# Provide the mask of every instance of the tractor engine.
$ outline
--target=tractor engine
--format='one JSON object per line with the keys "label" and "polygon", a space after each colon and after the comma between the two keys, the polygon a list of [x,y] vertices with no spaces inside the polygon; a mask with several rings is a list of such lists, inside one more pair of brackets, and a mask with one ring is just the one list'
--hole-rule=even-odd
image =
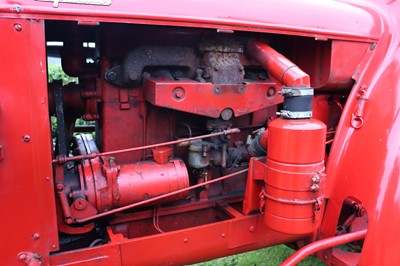
{"label": "tractor engine", "polygon": [[[231,219],[241,215],[262,214],[264,226],[279,235],[281,243],[311,237],[318,228],[324,203],[325,160],[349,89],[352,85],[351,74],[362,55],[363,44],[355,45],[351,51],[355,63],[338,75],[333,69],[345,60],[332,55],[346,47],[346,42],[330,41],[321,42],[305,37],[237,32],[221,32],[210,29],[104,23],[96,25],[57,21],[48,21],[46,25],[47,52],[50,59],[59,60],[64,72],[75,80],[67,84],[55,79],[49,85],[49,111],[52,116],[55,188],[58,226],[61,251],[109,243],[113,235],[122,234],[125,239],[133,239]],[[234,241],[231,247],[247,249]]]}

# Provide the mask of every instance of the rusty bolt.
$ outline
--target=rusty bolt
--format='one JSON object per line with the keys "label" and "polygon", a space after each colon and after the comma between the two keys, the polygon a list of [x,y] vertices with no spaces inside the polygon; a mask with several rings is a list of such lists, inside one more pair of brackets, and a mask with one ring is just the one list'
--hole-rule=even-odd
{"label": "rusty bolt", "polygon": [[35,233],[32,235],[32,239],[37,240],[40,238],[40,234],[39,233]]}
{"label": "rusty bolt", "polygon": [[29,142],[31,139],[29,135],[24,135],[22,138],[23,141],[25,142]]}
{"label": "rusty bolt", "polygon": [[18,23],[14,24],[14,26],[15,30],[19,32],[22,31],[22,25]]}

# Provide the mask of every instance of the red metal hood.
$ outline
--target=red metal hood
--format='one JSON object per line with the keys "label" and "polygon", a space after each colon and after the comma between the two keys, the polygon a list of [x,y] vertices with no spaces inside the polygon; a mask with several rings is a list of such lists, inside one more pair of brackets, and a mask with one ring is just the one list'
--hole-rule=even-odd
{"label": "red metal hood", "polygon": [[[31,0],[12,1],[0,0],[0,16],[8,16],[13,13],[20,17],[35,17],[35,14],[43,18],[44,14],[50,18],[101,21],[131,22],[145,24],[171,25],[213,28],[224,30],[236,30],[281,33],[315,37],[321,39],[332,38],[377,40],[381,33],[381,25],[379,16],[371,9],[342,2],[306,0],[299,1],[295,0],[264,0],[242,1],[222,0],[218,1],[208,0],[172,0],[168,1],[152,0],[113,0],[110,6],[89,5],[65,3],[61,0],[57,8],[53,7],[53,2],[49,0],[47,2]],[[20,13],[12,12],[14,3],[20,7]]]}

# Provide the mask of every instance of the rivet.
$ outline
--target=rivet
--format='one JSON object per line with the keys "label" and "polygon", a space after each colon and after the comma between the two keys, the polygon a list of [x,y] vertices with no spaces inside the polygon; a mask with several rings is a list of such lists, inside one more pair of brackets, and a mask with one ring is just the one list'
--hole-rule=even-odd
{"label": "rivet", "polygon": [[32,236],[33,239],[36,240],[40,238],[40,234],[38,233],[34,233]]}
{"label": "rivet", "polygon": [[224,238],[226,236],[225,233],[222,233],[221,237],[222,236]]}
{"label": "rivet", "polygon": [[24,135],[22,138],[23,141],[25,142],[29,142],[31,139],[29,135]]}
{"label": "rivet", "polygon": [[188,239],[186,237],[183,241],[184,243],[188,243]]}

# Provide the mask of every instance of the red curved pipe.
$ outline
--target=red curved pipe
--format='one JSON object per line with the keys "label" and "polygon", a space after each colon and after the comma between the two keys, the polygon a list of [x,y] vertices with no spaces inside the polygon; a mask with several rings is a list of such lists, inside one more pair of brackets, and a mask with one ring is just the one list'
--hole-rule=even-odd
{"label": "red curved pipe", "polygon": [[310,77],[296,65],[288,59],[281,54],[276,51],[267,44],[260,41],[250,40],[247,44],[247,50],[248,54],[252,57],[268,72],[275,78],[280,81],[284,84],[289,87],[310,87]]}
{"label": "red curved pipe", "polygon": [[308,256],[318,251],[329,248],[339,245],[363,239],[367,233],[367,229],[355,232],[324,239],[314,242],[300,249],[284,261],[280,266],[288,266],[295,265]]}

